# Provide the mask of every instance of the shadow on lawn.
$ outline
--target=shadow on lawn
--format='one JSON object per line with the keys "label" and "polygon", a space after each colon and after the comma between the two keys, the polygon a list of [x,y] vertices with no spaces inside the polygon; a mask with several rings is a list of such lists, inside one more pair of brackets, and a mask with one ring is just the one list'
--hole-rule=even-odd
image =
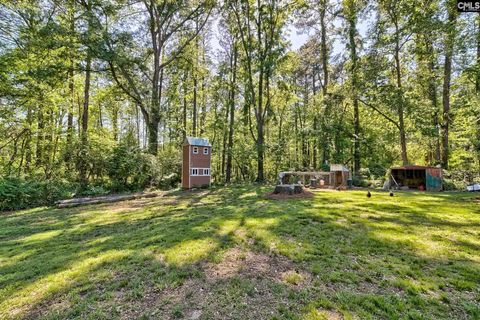
{"label": "shadow on lawn", "polygon": [[[290,318],[300,314],[307,316],[328,309],[354,314],[360,317],[461,318],[480,316],[478,305],[480,273],[478,263],[462,253],[449,256],[451,240],[441,236],[432,243],[444,246],[445,255],[440,258],[419,249],[416,243],[417,237],[426,236],[408,228],[423,226],[455,229],[458,234],[478,228],[479,222],[473,219],[468,223],[450,222],[429,215],[427,209],[439,205],[434,202],[412,212],[410,205],[372,202],[356,205],[356,196],[316,194],[315,199],[272,201],[263,199],[266,188],[244,186],[194,192],[172,193],[163,198],[144,202],[141,207],[135,202],[60,210],[50,209],[15,213],[0,220],[1,257],[0,276],[0,311],[10,311],[4,316],[78,318],[138,317],[144,314],[153,318],[184,317],[190,300],[201,304],[193,307],[217,319],[222,319],[222,308],[227,308],[222,299],[230,301],[229,318],[256,317],[261,319],[266,315]],[[204,279],[204,261],[220,262],[224,252],[237,247],[269,254],[286,256],[294,262],[297,268],[312,275],[313,282],[294,288],[284,283],[268,283],[264,289],[277,298],[262,304],[262,294],[251,289],[261,278],[245,280],[234,277],[219,280],[213,288],[202,288],[203,292],[190,292],[182,302],[169,294],[192,279]],[[480,254],[478,245],[465,239],[457,242],[457,246],[471,251],[477,258]],[[333,210],[331,205],[352,204],[342,211]],[[363,216],[362,208],[374,216]],[[207,292],[212,295],[201,299]]]}

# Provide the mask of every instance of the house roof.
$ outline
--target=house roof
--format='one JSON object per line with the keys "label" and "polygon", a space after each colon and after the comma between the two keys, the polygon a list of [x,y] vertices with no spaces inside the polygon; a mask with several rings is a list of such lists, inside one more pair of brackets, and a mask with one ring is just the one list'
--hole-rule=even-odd
{"label": "house roof", "polygon": [[184,146],[185,145],[202,146],[211,147],[211,145],[208,140],[209,139],[204,138],[194,137],[186,137],[184,142]]}

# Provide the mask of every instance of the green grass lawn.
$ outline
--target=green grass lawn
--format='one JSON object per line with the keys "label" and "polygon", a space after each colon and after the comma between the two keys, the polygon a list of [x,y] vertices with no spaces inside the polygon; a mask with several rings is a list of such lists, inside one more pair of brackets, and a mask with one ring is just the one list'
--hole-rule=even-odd
{"label": "green grass lawn", "polygon": [[327,319],[480,319],[480,204],[474,201],[476,194],[397,192],[393,198],[386,193],[374,192],[369,200],[365,191],[317,191],[313,199],[267,200],[263,195],[272,188],[244,186],[188,192],[173,192],[164,197],[66,209],[43,208],[0,214],[0,319],[20,318],[71,319]]}

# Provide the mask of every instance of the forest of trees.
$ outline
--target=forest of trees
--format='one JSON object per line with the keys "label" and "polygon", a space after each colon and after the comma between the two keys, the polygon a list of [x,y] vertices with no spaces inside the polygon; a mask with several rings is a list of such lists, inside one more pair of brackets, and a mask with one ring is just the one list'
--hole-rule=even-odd
{"label": "forest of trees", "polygon": [[43,183],[54,182],[55,186],[87,193],[176,185],[180,170],[180,148],[185,135],[207,137],[213,145],[212,179],[216,183],[251,181],[273,181],[279,171],[293,169],[321,169],[332,163],[342,163],[352,168],[357,181],[382,178],[390,166],[401,164],[441,165],[446,171],[446,176],[459,186],[478,178],[480,169],[480,15],[475,13],[457,13],[456,1],[367,0],[172,0],[0,0],[0,173],[4,184],[36,188],[27,182]]}

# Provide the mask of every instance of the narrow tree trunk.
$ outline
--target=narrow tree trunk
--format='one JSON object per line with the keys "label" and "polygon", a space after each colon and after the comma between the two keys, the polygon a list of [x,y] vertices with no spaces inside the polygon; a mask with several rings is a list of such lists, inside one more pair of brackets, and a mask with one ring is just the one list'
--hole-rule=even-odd
{"label": "narrow tree trunk", "polygon": [[229,183],[231,179],[232,164],[233,152],[233,145],[234,123],[235,112],[236,82],[236,77],[237,55],[237,48],[235,42],[233,45],[233,62],[231,68],[232,76],[232,80],[230,86],[230,107],[229,127],[228,140],[227,154],[226,167],[226,177],[225,179],[226,183]]}
{"label": "narrow tree trunk", "polygon": [[28,131],[26,132],[25,151],[25,168],[24,172],[28,174],[29,172],[30,174],[32,155],[31,145],[32,137],[32,124],[33,120],[32,109],[29,105],[27,111],[27,121]]}
{"label": "narrow tree trunk", "polygon": [[37,168],[43,165],[43,155],[44,135],[44,131],[45,127],[44,118],[42,107],[43,106],[40,106],[37,115],[37,131],[36,152],[36,156],[35,165]]}
{"label": "narrow tree trunk", "polygon": [[440,133],[439,126],[439,115],[438,117],[439,110],[437,92],[436,74],[435,55],[432,41],[431,36],[433,35],[429,34],[424,37],[425,40],[425,44],[429,61],[428,64],[428,69],[429,73],[428,78],[428,93],[430,101],[432,106],[433,114],[433,123],[436,133],[434,137],[434,141],[432,145],[432,151],[433,159],[432,163],[437,164],[441,163]]}
{"label": "narrow tree trunk", "polygon": [[320,23],[321,41],[320,46],[323,77],[322,88],[323,102],[325,106],[324,118],[322,122],[322,131],[323,131],[321,139],[322,155],[322,165],[326,166],[328,162],[330,155],[330,138],[328,133],[329,129],[326,122],[330,115],[330,103],[327,98],[328,94],[329,77],[328,66],[329,55],[327,43],[326,11],[326,1],[322,0],[320,3]]}
{"label": "narrow tree trunk", "polygon": [[394,56],[395,60],[395,66],[397,86],[399,93],[397,111],[398,109],[398,118],[401,153],[403,165],[408,165],[407,147],[405,127],[404,120],[404,104],[405,100],[402,91],[401,65],[400,56],[400,39],[398,21],[394,21],[395,27],[395,52]]}
{"label": "narrow tree trunk", "polygon": [[193,72],[194,73],[193,80],[193,108],[192,131],[192,135],[195,136],[197,135],[197,84],[197,77],[195,69]]}
{"label": "narrow tree trunk", "polygon": [[148,150],[150,154],[157,155],[158,151],[158,133],[159,129],[160,117],[156,114],[152,114],[147,124],[148,142]]}
{"label": "narrow tree trunk", "polygon": [[447,2],[448,10],[448,22],[445,41],[445,50],[444,75],[442,101],[443,106],[442,125],[442,166],[444,169],[448,169],[449,148],[449,134],[450,112],[450,89],[451,81],[452,61],[455,36],[455,31],[456,13],[455,4],[451,1]]}
{"label": "narrow tree trunk", "polygon": [[187,134],[187,83],[186,85],[187,77],[187,71],[185,71],[182,84],[183,90],[183,126],[184,136],[188,135]]}
{"label": "narrow tree trunk", "polygon": [[358,175],[361,165],[360,142],[360,117],[357,91],[358,81],[357,76],[358,68],[357,70],[358,60],[355,38],[357,32],[356,27],[357,16],[356,13],[355,0],[350,0],[346,2],[346,14],[348,23],[349,45],[351,60],[351,95],[354,112],[354,150],[353,155],[354,161],[354,174]]}
{"label": "narrow tree trunk", "polygon": [[84,90],[84,100],[81,120],[81,154],[80,161],[81,161],[79,170],[81,183],[85,185],[87,182],[87,169],[86,156],[88,145],[88,133],[89,111],[90,86],[91,78],[91,56],[88,51],[86,61],[86,68]]}
{"label": "narrow tree trunk", "polygon": [[118,106],[116,103],[113,108],[112,117],[112,122],[113,138],[115,142],[118,142],[118,115],[119,113]]}
{"label": "narrow tree trunk", "polygon": [[[258,102],[256,118],[257,126],[257,139],[256,143],[257,147],[257,175],[256,182],[264,182],[264,130],[263,107],[263,89],[264,74],[265,70],[264,61],[260,61],[260,65],[258,79],[258,94],[257,98]],[[260,9],[259,11],[258,24],[257,33],[258,43],[262,44],[262,32],[261,34],[262,26],[262,19]],[[257,0],[258,8],[261,8],[261,1]],[[263,49],[266,50],[267,48]]]}

